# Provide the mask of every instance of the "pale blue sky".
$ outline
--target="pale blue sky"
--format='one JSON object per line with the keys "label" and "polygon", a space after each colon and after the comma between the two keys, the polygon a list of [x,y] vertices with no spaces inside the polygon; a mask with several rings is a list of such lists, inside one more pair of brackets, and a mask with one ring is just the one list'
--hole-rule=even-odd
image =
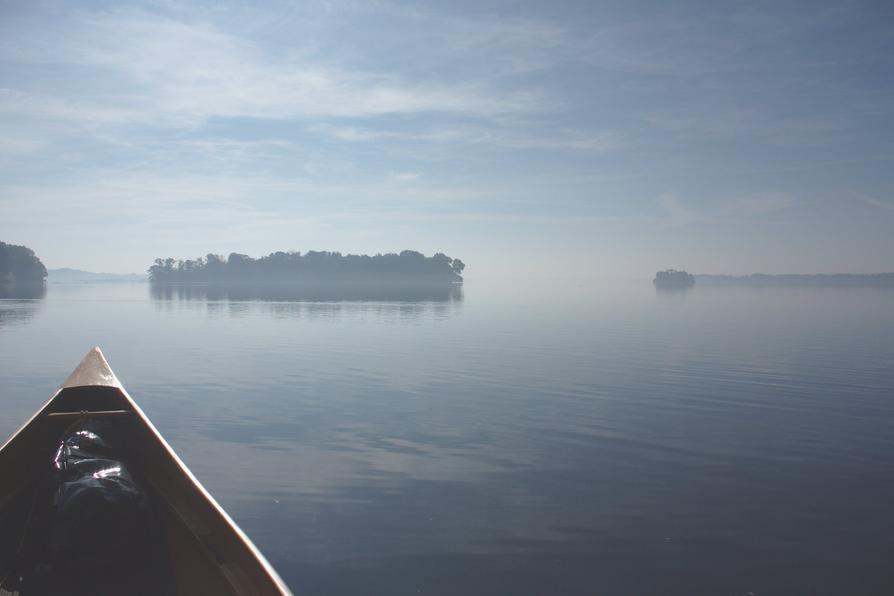
{"label": "pale blue sky", "polygon": [[120,272],[141,271],[156,257],[192,258],[209,252],[261,254],[287,249],[375,253],[409,248],[458,256],[468,263],[468,279],[497,273],[647,277],[660,267],[724,273],[894,270],[894,5],[890,2],[578,2],[481,2],[61,3],[28,1],[0,5],[0,240],[31,246],[48,266]]}

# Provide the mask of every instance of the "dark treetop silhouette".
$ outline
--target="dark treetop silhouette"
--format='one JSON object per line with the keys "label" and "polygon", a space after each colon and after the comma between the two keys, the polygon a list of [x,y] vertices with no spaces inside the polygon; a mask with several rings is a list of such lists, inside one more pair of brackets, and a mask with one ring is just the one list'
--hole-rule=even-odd
{"label": "dark treetop silhouette", "polygon": [[311,251],[304,254],[297,252],[278,252],[256,259],[232,252],[227,259],[220,255],[209,254],[205,257],[194,260],[157,259],[148,270],[151,282],[199,282],[206,283],[229,282],[268,282],[283,283],[313,281],[413,281],[460,282],[465,265],[460,259],[454,259],[442,253],[429,257],[415,251],[405,250],[399,254],[355,255],[343,255],[339,252]]}
{"label": "dark treetop silhouette", "polygon": [[44,265],[31,249],[24,246],[8,244],[0,241],[0,283],[42,283],[48,274]]}

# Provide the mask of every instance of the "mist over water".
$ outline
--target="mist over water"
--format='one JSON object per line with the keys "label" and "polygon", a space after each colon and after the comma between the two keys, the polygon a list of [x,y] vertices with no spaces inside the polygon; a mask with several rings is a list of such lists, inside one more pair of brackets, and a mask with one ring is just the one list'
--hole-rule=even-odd
{"label": "mist over water", "polygon": [[94,343],[101,346],[120,379],[189,467],[263,551],[297,594],[694,594],[890,593],[894,588],[889,556],[894,546],[894,291],[889,288],[785,288],[701,287],[659,292],[645,281],[607,285],[468,283],[461,287],[151,287],[147,284],[49,285],[44,296],[0,298],[0,386],[4,387],[0,435],[6,437],[36,411]]}

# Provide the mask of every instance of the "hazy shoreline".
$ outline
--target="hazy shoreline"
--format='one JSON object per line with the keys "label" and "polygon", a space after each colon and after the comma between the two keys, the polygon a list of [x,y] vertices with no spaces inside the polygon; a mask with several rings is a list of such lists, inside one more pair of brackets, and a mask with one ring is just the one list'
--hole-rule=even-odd
{"label": "hazy shoreline", "polygon": [[147,282],[149,278],[147,274],[139,274],[135,273],[125,274],[119,274],[98,272],[93,272],[71,268],[47,269],[47,283],[81,283],[104,282]]}
{"label": "hazy shoreline", "polygon": [[757,273],[749,275],[740,276],[713,274],[695,274],[696,283],[707,285],[719,285],[804,286],[894,286],[894,273],[856,274],[843,273],[823,274],[768,274]]}

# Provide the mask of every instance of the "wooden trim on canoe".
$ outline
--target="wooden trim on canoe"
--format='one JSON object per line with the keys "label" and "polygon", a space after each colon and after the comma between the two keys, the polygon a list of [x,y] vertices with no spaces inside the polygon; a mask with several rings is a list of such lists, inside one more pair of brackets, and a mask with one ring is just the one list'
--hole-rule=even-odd
{"label": "wooden trim on canoe", "polygon": [[0,508],[34,480],[34,458],[56,445],[44,440],[69,424],[73,417],[98,415],[130,424],[139,474],[153,489],[163,502],[169,521],[169,542],[178,580],[178,594],[205,593],[268,596],[291,595],[290,590],[258,549],[195,477],[124,388],[112,371],[99,348],[94,348],[47,403],[0,448],[0,471],[5,483],[0,490]]}

